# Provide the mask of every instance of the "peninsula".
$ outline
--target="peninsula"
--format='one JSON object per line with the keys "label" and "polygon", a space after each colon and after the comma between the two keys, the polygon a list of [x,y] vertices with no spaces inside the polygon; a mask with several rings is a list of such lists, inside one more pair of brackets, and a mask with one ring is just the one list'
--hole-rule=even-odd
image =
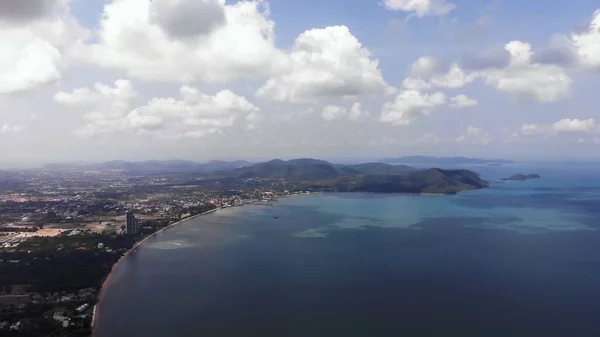
{"label": "peninsula", "polygon": [[290,186],[290,190],[298,189],[312,191],[399,193],[415,193],[454,194],[467,190],[474,190],[489,187],[488,182],[481,179],[479,175],[473,171],[461,169],[453,170],[445,170],[437,168],[423,169],[418,169],[403,165],[393,165],[382,163],[368,163],[352,165],[345,165],[333,164],[326,161],[305,158],[286,161],[278,159],[233,170],[216,173],[217,177],[212,179],[251,180],[273,180],[283,181]]}

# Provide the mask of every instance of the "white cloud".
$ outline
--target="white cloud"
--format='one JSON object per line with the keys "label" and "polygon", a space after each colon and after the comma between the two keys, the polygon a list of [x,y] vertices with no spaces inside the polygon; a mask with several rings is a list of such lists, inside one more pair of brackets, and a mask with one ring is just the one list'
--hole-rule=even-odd
{"label": "white cloud", "polygon": [[552,124],[523,124],[521,128],[521,133],[526,136],[544,135],[549,136],[556,136],[562,134],[592,133],[600,130],[594,119],[580,120],[582,119],[563,119]]}
{"label": "white cloud", "polygon": [[425,56],[416,60],[411,66],[411,76],[403,81],[403,88],[410,90],[425,90],[434,87],[453,89],[461,88],[473,82],[477,77],[476,73],[468,74],[455,63],[452,64],[446,72],[440,72],[442,67],[439,61],[433,57]]}
{"label": "white cloud", "polygon": [[430,113],[433,108],[446,104],[446,96],[442,93],[438,92],[433,94],[424,94],[418,91],[412,90],[406,90],[399,93],[393,102],[385,103],[382,109],[381,121],[397,125],[409,125],[417,119]]}
{"label": "white cloud", "polygon": [[441,66],[439,61],[437,58],[430,56],[422,56],[415,61],[411,66],[411,74],[417,76],[432,76],[438,72]]}
{"label": "white cloud", "polygon": [[76,133],[81,136],[90,136],[122,130],[126,128],[123,118],[127,113],[130,107],[130,101],[136,95],[133,86],[130,81],[121,79],[114,82],[113,87],[99,83],[95,84],[92,89],[87,87],[76,89],[71,92],[67,92],[61,91],[55,94],[54,101],[60,104],[76,109],[81,109],[84,113],[83,117],[87,124],[81,129],[77,130]]}
{"label": "white cloud", "polygon": [[571,34],[571,38],[574,48],[578,63],[585,69],[600,70],[600,8],[594,12],[593,17],[588,26],[583,32]]}
{"label": "white cloud", "polygon": [[456,141],[460,143],[468,143],[476,145],[486,145],[490,143],[493,139],[489,133],[485,132],[481,129],[469,125],[465,134],[458,137]]}
{"label": "white cloud", "polygon": [[322,118],[328,121],[346,119],[351,121],[355,121],[366,115],[366,112],[362,112],[361,104],[357,102],[358,103],[354,103],[350,109],[344,107],[332,105],[328,105],[323,108],[322,114]]}
{"label": "white cloud", "polygon": [[[411,76],[403,81],[403,88],[410,90],[426,90],[435,87],[453,89],[462,88],[480,77],[487,84],[497,89],[520,97],[527,98],[542,102],[554,102],[570,97],[573,81],[566,73],[564,69],[556,65],[536,63],[530,44],[520,41],[511,41],[505,45],[504,50],[494,52],[501,54],[508,53],[510,58],[506,67],[488,66],[481,70],[466,72],[456,63],[452,64],[446,73],[439,74],[439,61],[430,57],[422,57],[413,63],[411,70]],[[489,59],[492,55],[485,56]]]}
{"label": "white cloud", "polygon": [[509,65],[503,69],[491,68],[481,72],[477,75],[484,78],[486,83],[501,91],[507,92],[522,97],[530,98],[542,102],[553,102],[568,98],[571,94],[572,80],[561,67],[554,65],[532,63],[532,53],[530,44],[519,41],[513,41],[506,44],[505,48],[511,55],[511,61]]}
{"label": "white cloud", "polygon": [[332,26],[322,29],[314,29],[306,31],[297,38],[288,56],[289,62],[285,71],[269,79],[265,85],[257,91],[257,96],[265,97],[278,101],[305,102],[330,97],[354,97],[362,95],[382,94],[393,90],[386,83],[379,68],[379,61],[371,59],[371,54],[349,30],[346,26]]}
{"label": "white cloud", "polygon": [[554,123],[552,127],[555,132],[560,133],[588,133],[598,131],[598,127],[596,124],[594,119],[581,120],[579,119],[563,119],[555,123]]}
{"label": "white cloud", "polygon": [[396,11],[401,11],[413,13],[420,17],[431,15],[437,15],[442,16],[447,14],[456,9],[456,5],[446,2],[446,0],[385,0],[384,4],[388,9]]}
{"label": "white cloud", "polygon": [[165,33],[174,38],[187,38],[196,37],[209,32],[219,26],[225,23],[225,19],[224,0],[153,0],[150,5],[150,22],[155,23],[162,28]]}
{"label": "white cloud", "polygon": [[257,119],[259,109],[243,97],[239,96],[228,90],[223,90],[212,96],[200,92],[196,89],[188,86],[183,86],[180,91],[181,99],[169,98],[154,98],[146,105],[133,110],[126,118],[128,127],[138,131],[152,133],[163,138],[198,138],[213,134],[221,134],[228,128],[233,126],[236,121],[240,120],[248,126]]}
{"label": "white cloud", "polygon": [[[284,63],[283,53],[275,48],[274,22],[269,19],[270,13],[267,3],[260,1],[242,1],[226,6],[223,1],[194,3],[190,0],[169,1],[161,0],[160,7],[169,9],[160,20],[151,14],[151,0],[121,0],[105,5],[98,36],[98,42],[82,49],[78,55],[81,60],[104,67],[123,69],[128,75],[146,80],[165,82],[191,82],[197,80],[220,83],[233,81],[242,78],[267,76]],[[213,7],[219,5],[225,14],[224,23],[206,27],[207,14],[201,10],[206,6]],[[182,14],[181,9],[190,10]]]}
{"label": "white cloud", "polygon": [[220,134],[238,120],[242,119],[248,129],[256,128],[255,122],[259,119],[258,115],[259,109],[242,97],[235,94],[229,90],[223,90],[212,96],[202,93],[190,86],[182,86],[180,90],[180,99],[154,97],[145,105],[131,110],[131,101],[135,94],[133,87],[128,80],[117,80],[113,87],[101,84],[95,84],[93,89],[85,88],[76,89],[69,93],[60,91],[54,96],[55,101],[66,106],[81,108],[86,110],[84,118],[88,123],[76,132],[79,136],[91,136],[128,130],[141,134],[152,134],[162,138],[197,138],[212,134]]}
{"label": "white cloud", "polygon": [[539,134],[543,132],[544,132],[544,127],[540,125],[534,124],[523,124],[521,130],[522,134],[527,136]]}
{"label": "white cloud", "polygon": [[[573,81],[566,73],[564,69],[556,65],[538,63],[534,60],[530,44],[519,41],[511,41],[505,45],[504,51],[494,51],[499,54],[508,53],[510,58],[508,65],[502,67],[488,66],[481,70],[466,72],[456,63],[452,64],[446,73],[434,73],[439,70],[439,62],[429,57],[419,58],[412,66],[411,76],[403,81],[403,88],[411,90],[426,90],[435,87],[453,89],[462,88],[480,77],[487,84],[501,91],[542,102],[554,102],[570,97]],[[493,56],[488,54],[487,58]]]}
{"label": "white cloud", "polygon": [[[87,38],[88,32],[79,26],[66,7],[55,4],[47,8],[32,8],[45,5],[38,1],[18,1],[14,3],[11,0],[10,4],[2,4],[0,12],[7,10],[3,15],[15,15],[22,19],[31,15],[36,19],[5,23],[0,22],[0,68],[0,94],[12,94],[33,89],[57,81],[60,77],[73,47]],[[36,14],[38,10],[44,12]]]}
{"label": "white cloud", "polygon": [[403,82],[402,85],[403,89],[420,91],[432,88],[433,86],[432,84],[420,78],[408,77],[410,78],[406,78]]}
{"label": "white cloud", "polygon": [[14,125],[2,124],[4,125],[0,125],[0,134],[9,133],[17,133],[22,131],[27,127],[24,125]]}
{"label": "white cloud", "polygon": [[131,99],[135,94],[132,83],[127,80],[120,79],[114,82],[114,88],[97,82],[92,89],[86,87],[75,89],[70,93],[62,91],[57,92],[53,99],[58,103],[69,106],[90,107],[94,107],[101,106],[102,113],[109,113],[126,110]]}
{"label": "white cloud", "polygon": [[47,41],[39,38],[27,31],[22,31],[14,30],[7,32],[0,32],[2,39],[0,39],[0,50],[2,50],[0,57],[0,73],[2,73],[2,79],[0,79],[0,94],[9,94],[29,90],[41,85],[47,84],[58,80],[61,76],[60,64],[62,60],[62,56],[60,52],[57,48]]}
{"label": "white cloud", "polygon": [[431,81],[434,85],[438,87],[454,89],[461,88],[470,83],[477,77],[473,74],[467,74],[456,64],[452,64],[450,68],[447,73],[433,77]]}
{"label": "white cloud", "polygon": [[456,95],[458,96],[451,97],[450,100],[450,106],[457,108],[467,107],[471,107],[477,105],[479,101],[469,98],[468,96],[464,95]]}

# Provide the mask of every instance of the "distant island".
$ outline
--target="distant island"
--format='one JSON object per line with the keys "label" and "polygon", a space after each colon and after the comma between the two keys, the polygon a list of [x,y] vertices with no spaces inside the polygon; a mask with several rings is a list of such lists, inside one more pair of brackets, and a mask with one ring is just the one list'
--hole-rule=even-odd
{"label": "distant island", "polygon": [[515,162],[501,159],[485,159],[461,157],[446,157],[424,156],[406,156],[404,157],[382,159],[381,162],[391,164],[423,165],[464,165],[468,164],[495,165],[510,164]]}
{"label": "distant island", "polygon": [[304,158],[286,161],[278,159],[232,170],[217,172],[208,175],[206,179],[210,178],[222,181],[229,179],[247,179],[270,180],[279,179],[289,185],[308,190],[316,191],[361,192],[401,193],[455,194],[462,191],[481,189],[489,186],[488,182],[482,180],[478,174],[469,170],[445,170],[436,168],[426,169],[419,169],[402,165],[393,165],[382,163],[369,163],[350,165],[333,164],[322,160]]}
{"label": "distant island", "polygon": [[541,176],[537,174],[527,174],[529,175],[521,174],[517,174],[507,178],[503,178],[500,180],[507,181],[524,181],[532,179],[536,179],[541,178]]}

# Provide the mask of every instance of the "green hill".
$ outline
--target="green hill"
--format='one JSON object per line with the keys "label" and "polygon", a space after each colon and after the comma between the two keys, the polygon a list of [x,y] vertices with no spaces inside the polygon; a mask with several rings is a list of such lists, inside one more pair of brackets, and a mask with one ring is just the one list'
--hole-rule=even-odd
{"label": "green hill", "polygon": [[369,163],[353,165],[335,165],[325,161],[312,159],[300,159],[285,161],[278,159],[222,173],[227,175],[245,179],[279,179],[315,190],[357,191],[391,193],[421,193],[454,194],[461,191],[478,189],[488,187],[488,183],[480,178],[478,174],[469,170],[453,170],[431,169],[421,170],[402,165],[391,165],[383,163]]}

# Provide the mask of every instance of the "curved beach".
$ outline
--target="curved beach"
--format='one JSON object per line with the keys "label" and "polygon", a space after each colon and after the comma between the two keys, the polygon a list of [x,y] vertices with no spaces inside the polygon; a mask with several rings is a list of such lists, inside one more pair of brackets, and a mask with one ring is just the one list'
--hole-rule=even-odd
{"label": "curved beach", "polygon": [[118,261],[112,266],[111,270],[106,278],[103,283],[98,297],[98,301],[94,307],[94,311],[92,321],[92,336],[95,336],[96,332],[95,329],[98,318],[100,313],[99,306],[102,300],[104,293],[112,275],[119,264],[125,258],[133,251],[147,240],[168,229],[185,222],[207,214],[215,212],[223,207],[219,207],[193,216],[188,217],[179,221],[173,223],[151,234],[138,242],[124,254],[120,257]]}

